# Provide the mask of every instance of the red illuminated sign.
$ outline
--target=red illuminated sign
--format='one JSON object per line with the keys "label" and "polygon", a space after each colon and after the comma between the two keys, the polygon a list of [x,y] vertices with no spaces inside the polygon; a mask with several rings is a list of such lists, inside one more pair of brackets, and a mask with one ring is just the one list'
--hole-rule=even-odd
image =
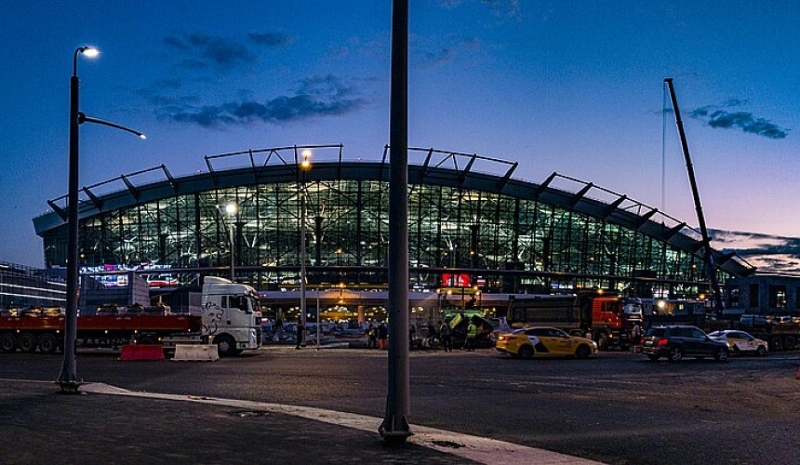
{"label": "red illuminated sign", "polygon": [[463,273],[458,274],[448,273],[442,273],[442,287],[470,287],[470,278],[469,274]]}

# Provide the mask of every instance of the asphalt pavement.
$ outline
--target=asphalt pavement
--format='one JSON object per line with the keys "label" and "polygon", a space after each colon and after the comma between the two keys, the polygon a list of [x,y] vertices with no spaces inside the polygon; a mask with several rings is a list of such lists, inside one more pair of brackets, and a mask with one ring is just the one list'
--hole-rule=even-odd
{"label": "asphalt pavement", "polygon": [[511,462],[545,464],[583,464],[598,463],[544,450],[459,433],[412,425],[413,435],[401,446],[385,444],[378,432],[379,418],[300,406],[204,397],[129,391],[101,383],[83,383],[77,393],[65,394],[55,382],[30,380],[35,377],[21,373],[14,379],[0,379],[0,430],[4,439],[0,443],[0,461],[5,464],[63,463],[98,464],[139,464],[143,463],[198,464],[278,463],[285,464],[459,464]]}

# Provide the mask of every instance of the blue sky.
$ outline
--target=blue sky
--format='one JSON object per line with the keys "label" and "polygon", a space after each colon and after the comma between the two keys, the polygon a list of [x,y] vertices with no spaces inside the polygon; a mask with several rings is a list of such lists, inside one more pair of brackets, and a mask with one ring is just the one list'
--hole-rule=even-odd
{"label": "blue sky", "polygon": [[[540,183],[553,171],[598,185],[660,209],[694,226],[698,225],[674,120],[668,113],[664,132],[664,77],[673,77],[709,228],[800,237],[798,158],[800,154],[800,1],[598,1],[410,0],[409,145],[478,154],[521,163],[514,176]],[[177,177],[205,169],[204,155],[291,145],[342,143],[346,158],[379,159],[389,136],[391,2],[374,0],[300,1],[31,1],[4,1],[0,24],[4,36],[0,128],[3,167],[0,185],[0,261],[43,266],[42,241],[35,235],[32,219],[48,210],[47,200],[65,196],[67,185],[69,86],[74,49],[89,44],[102,50],[98,59],[78,59],[82,112],[146,132],[147,141],[99,125],[81,125],[81,187],[163,164]]]}

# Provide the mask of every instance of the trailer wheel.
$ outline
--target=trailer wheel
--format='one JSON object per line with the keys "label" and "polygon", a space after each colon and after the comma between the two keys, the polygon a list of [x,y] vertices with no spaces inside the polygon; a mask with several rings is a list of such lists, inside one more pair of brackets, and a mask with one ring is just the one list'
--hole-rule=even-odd
{"label": "trailer wheel", "polygon": [[4,352],[8,352],[8,353],[16,351],[17,345],[15,336],[11,333],[4,333],[0,335],[0,349]]}
{"label": "trailer wheel", "polygon": [[774,336],[771,341],[771,345],[770,349],[774,351],[779,351],[783,350],[783,341],[781,337],[779,336]]}
{"label": "trailer wheel", "polygon": [[794,336],[787,336],[786,341],[785,348],[788,349],[786,350],[795,348],[796,344],[796,340]]}
{"label": "trailer wheel", "polygon": [[58,342],[55,336],[51,334],[45,334],[40,337],[39,342],[39,350],[43,353],[51,354],[56,352],[58,347]]}
{"label": "trailer wheel", "polygon": [[30,333],[21,333],[18,340],[18,345],[21,351],[27,353],[31,353],[35,351],[37,346],[37,339],[34,334]]}

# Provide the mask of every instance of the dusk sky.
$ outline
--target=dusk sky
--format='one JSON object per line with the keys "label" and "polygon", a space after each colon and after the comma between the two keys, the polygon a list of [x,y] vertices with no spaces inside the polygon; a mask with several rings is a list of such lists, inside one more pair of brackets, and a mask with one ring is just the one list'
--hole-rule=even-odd
{"label": "dusk sky", "polygon": [[[513,177],[541,183],[554,171],[631,197],[697,228],[697,220],[673,114],[664,115],[664,77],[673,77],[708,228],[800,237],[800,72],[800,1],[668,1],[410,0],[409,146],[471,153],[520,163]],[[0,261],[43,267],[42,241],[34,232],[32,219],[48,211],[47,201],[67,193],[69,87],[74,49],[91,44],[102,52],[96,59],[78,58],[82,111],[90,116],[118,123],[147,133],[145,142],[119,130],[91,124],[81,126],[81,187],[163,164],[175,177],[207,170],[203,156],[252,149],[311,144],[343,144],[346,159],[378,160],[389,138],[391,0],[283,1],[36,1],[4,0],[0,22],[3,37],[0,104],[2,172],[0,179]]]}

